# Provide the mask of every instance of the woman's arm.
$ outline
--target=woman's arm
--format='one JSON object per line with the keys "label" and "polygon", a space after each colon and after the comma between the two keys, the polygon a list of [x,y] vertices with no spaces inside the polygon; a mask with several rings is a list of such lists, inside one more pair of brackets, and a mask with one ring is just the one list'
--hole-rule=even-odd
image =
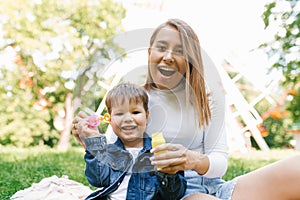
{"label": "woman's arm", "polygon": [[[209,165],[207,172],[205,172],[204,176],[209,178],[220,177],[224,175],[227,169],[228,165],[227,139],[225,124],[225,100],[221,98],[219,93],[218,95],[216,90],[210,93],[209,100],[211,113],[212,115],[210,123],[205,129],[204,134],[204,153],[208,159]],[[197,169],[195,170],[199,173]]]}
{"label": "woman's arm", "polygon": [[208,127],[207,126],[205,130],[204,141],[204,153],[207,157],[209,161],[209,166],[208,171],[203,175],[210,178],[214,177],[218,177],[222,176],[226,172],[228,163],[227,140],[225,124],[226,124],[225,119],[226,109],[227,103],[226,105],[225,91],[218,67],[214,63],[212,59],[208,56],[205,50],[201,49],[202,56],[205,75],[205,81],[207,85],[207,92],[209,95],[209,104],[211,112],[211,120]]}

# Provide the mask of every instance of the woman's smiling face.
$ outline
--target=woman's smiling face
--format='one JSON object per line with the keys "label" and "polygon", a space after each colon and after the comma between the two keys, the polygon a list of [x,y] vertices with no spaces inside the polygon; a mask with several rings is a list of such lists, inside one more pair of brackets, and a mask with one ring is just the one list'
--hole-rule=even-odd
{"label": "woman's smiling face", "polygon": [[171,89],[177,86],[182,79],[186,72],[188,65],[184,56],[183,48],[179,33],[175,28],[171,26],[166,27],[161,29],[158,33],[152,45],[148,50],[149,73],[156,87],[162,89]]}

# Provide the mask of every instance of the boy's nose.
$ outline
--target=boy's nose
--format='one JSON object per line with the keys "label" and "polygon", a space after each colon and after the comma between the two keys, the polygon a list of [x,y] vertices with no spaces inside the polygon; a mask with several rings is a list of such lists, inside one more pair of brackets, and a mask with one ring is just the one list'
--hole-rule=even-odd
{"label": "boy's nose", "polygon": [[133,122],[134,121],[131,115],[131,113],[130,115],[129,113],[124,116],[124,121],[127,122]]}

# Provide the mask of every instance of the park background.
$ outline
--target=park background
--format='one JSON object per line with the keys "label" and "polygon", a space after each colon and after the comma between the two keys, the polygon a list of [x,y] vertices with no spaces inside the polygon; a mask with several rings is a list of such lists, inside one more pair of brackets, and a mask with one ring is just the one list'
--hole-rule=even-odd
{"label": "park background", "polygon": [[[112,38],[121,33],[155,27],[169,18],[181,18],[191,25],[197,33],[202,46],[218,68],[224,70],[248,104],[250,113],[256,123],[256,129],[267,145],[263,150],[263,161],[257,165],[249,166],[243,162],[233,159],[235,167],[229,167],[228,178],[244,173],[266,163],[294,153],[295,143],[293,135],[288,133],[297,131],[299,127],[300,105],[299,91],[300,41],[299,25],[300,17],[300,6],[298,1],[277,0],[273,1],[240,1],[236,0],[220,1],[197,1],[187,0],[183,1],[161,0],[150,1],[126,0],[121,1],[103,0],[46,1],[38,0],[9,2],[5,0],[1,0],[0,15],[0,113],[0,124],[1,170],[1,195],[3,200],[18,190],[23,189],[47,176],[67,174],[72,178],[88,185],[84,177],[84,163],[82,159],[82,149],[70,134],[71,121],[78,108],[83,107],[96,110],[106,91],[101,84],[111,84],[112,79],[103,79],[100,72],[114,60],[126,60],[124,51]],[[238,152],[257,160],[261,149],[237,109],[229,105],[239,129],[231,132],[235,134],[230,136],[232,153]],[[274,150],[277,158],[272,157]],[[103,80],[100,85],[98,80]]]}

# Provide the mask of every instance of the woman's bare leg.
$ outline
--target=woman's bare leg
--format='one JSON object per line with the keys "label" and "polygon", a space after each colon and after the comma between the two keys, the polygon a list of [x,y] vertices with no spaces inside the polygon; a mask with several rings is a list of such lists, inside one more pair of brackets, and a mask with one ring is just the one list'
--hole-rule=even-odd
{"label": "woman's bare leg", "polygon": [[186,200],[219,200],[219,199],[213,196],[205,194],[200,193],[198,194],[194,194],[189,196],[183,199]]}
{"label": "woman's bare leg", "polygon": [[239,199],[248,200],[288,200],[293,199],[295,200],[300,199],[300,155],[297,155],[274,163],[266,166],[244,175],[239,178],[237,183],[233,192],[232,200],[241,200]]}

